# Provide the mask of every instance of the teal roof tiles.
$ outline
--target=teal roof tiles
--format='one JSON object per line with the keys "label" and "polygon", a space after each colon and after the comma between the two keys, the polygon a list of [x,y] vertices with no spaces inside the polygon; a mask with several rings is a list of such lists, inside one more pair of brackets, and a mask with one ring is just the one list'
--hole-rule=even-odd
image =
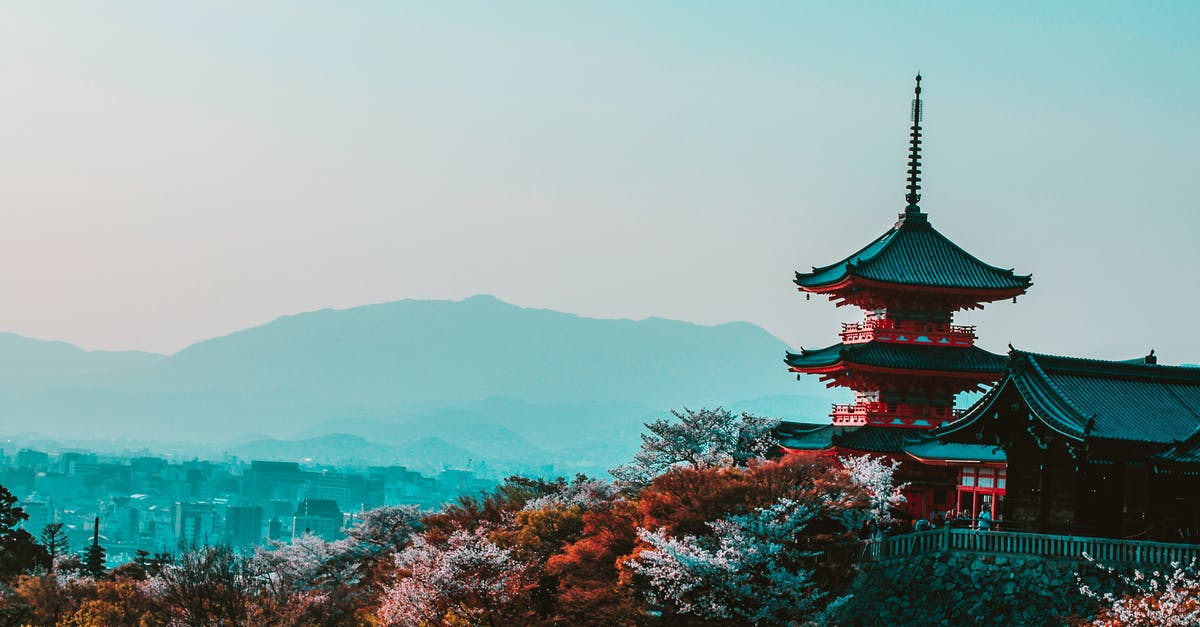
{"label": "teal roof tiles", "polygon": [[[1075,439],[1099,439],[1175,445],[1186,440],[1200,429],[1200,368],[1158,365],[1139,360],[1135,363],[1065,357],[1015,351],[1010,354],[1009,373],[999,386],[973,406],[962,419],[945,427],[946,431],[954,431],[973,422],[986,413],[1002,387],[1013,385],[1034,415],[1052,429]],[[1186,457],[1186,451],[1177,451],[1177,455]],[[1200,449],[1195,455],[1200,460]]]}
{"label": "teal roof tiles", "polygon": [[787,353],[785,361],[789,366],[799,369],[814,369],[833,365],[840,362],[893,369],[947,372],[957,372],[999,375],[1005,371],[1006,361],[1004,356],[995,354],[976,347],[948,347],[892,343],[875,341],[856,344],[837,344],[821,349],[803,350],[799,353]]}
{"label": "teal roof tiles", "polygon": [[880,282],[914,286],[990,291],[1022,292],[1032,284],[1031,275],[1017,275],[1011,270],[988,265],[965,251],[938,232],[921,213],[905,216],[890,230],[857,252],[837,263],[822,267],[814,267],[811,273],[796,273],[795,282],[799,287],[815,289],[835,285],[852,276]]}

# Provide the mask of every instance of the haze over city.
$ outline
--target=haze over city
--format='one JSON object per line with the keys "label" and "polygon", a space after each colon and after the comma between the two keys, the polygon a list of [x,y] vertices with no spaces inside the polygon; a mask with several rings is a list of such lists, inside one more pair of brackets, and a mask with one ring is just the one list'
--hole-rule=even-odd
{"label": "haze over city", "polygon": [[955,4],[835,6],[653,4],[469,4],[13,3],[0,8],[0,198],[6,219],[0,255],[0,330],[92,348],[169,352],[291,313],[411,298],[458,299],[485,292],[519,305],[601,317],[661,317],[711,324],[740,320],[757,323],[792,346],[828,344],[836,321],[856,314],[802,299],[790,283],[790,271],[832,262],[887,228],[901,209],[910,82],[918,68],[926,75],[925,208],[939,229],[981,258],[1034,274],[1034,288],[1014,306],[999,304],[959,320],[982,325],[980,344],[1121,359],[1156,349],[1168,363],[1200,361],[1200,337],[1178,333],[1182,314],[1199,306],[1193,273],[1199,261],[1194,176],[1200,142],[1197,7],[1191,4],[1026,4],[1020,9]]}

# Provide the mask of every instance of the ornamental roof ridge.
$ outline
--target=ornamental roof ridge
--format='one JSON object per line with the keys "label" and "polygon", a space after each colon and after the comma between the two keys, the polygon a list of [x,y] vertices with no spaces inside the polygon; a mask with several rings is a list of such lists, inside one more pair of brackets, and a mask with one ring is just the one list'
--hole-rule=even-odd
{"label": "ornamental roof ridge", "polygon": [[1146,363],[1144,358],[1129,360],[1111,360],[1030,352],[1013,349],[1009,354],[1015,359],[1020,358],[1035,366],[1042,375],[1051,374],[1070,374],[1082,376],[1113,377],[1189,382],[1200,384],[1200,368],[1189,366],[1175,366],[1156,363]]}

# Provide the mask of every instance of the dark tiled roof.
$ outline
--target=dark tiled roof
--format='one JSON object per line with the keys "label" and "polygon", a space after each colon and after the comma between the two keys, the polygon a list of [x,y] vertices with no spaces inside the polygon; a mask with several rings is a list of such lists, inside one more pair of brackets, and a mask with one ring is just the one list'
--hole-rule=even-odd
{"label": "dark tiled roof", "polygon": [[972,423],[985,413],[1001,388],[1013,385],[1034,414],[1052,428],[1077,439],[1091,438],[1165,444],[1181,442],[1193,435],[1200,426],[1200,368],[1148,364],[1143,360],[1118,362],[1046,355],[1013,350],[1010,354],[1009,375],[995,390],[981,399],[961,420],[946,426],[943,431],[955,431]]}
{"label": "dark tiled roof", "polygon": [[833,444],[843,448],[866,453],[881,453],[900,454],[904,453],[907,447],[919,444],[925,441],[927,437],[924,430],[920,429],[868,425],[847,429],[833,438]]}
{"label": "dark tiled roof", "polygon": [[900,454],[904,452],[906,447],[928,441],[926,431],[919,429],[869,425],[861,426],[840,426],[830,423],[814,424],[783,421],[776,429],[775,434],[781,445],[792,450],[820,450],[835,447],[863,453],[885,453]]}
{"label": "dark tiled roof", "polygon": [[880,342],[868,342],[857,344],[836,344],[822,349],[808,350],[802,349],[800,353],[786,353],[785,362],[790,366],[801,368],[818,368],[842,362],[878,367],[910,370],[978,373],[1000,375],[1004,370],[1006,362],[1004,356],[995,354],[976,347],[950,347],[915,345]]}
{"label": "dark tiled roof", "polygon": [[829,266],[815,267],[811,273],[796,273],[795,283],[801,287],[815,288],[836,284],[851,275],[882,282],[898,284],[978,290],[1024,290],[1032,284],[1031,277],[989,265],[969,254],[933,228],[923,214],[914,214],[901,220],[891,229],[862,249],[843,260]]}
{"label": "dark tiled roof", "polygon": [[933,432],[928,430],[870,425],[862,426],[838,426],[831,423],[812,424],[783,421],[775,430],[775,434],[781,445],[791,450],[823,450],[835,447],[851,452],[900,455],[908,454],[919,460],[928,461],[971,461],[992,462],[1005,460],[1005,453],[997,447],[990,445],[943,443],[933,439]]}
{"label": "dark tiled roof", "polygon": [[838,427],[830,423],[822,423],[818,424],[781,421],[775,430],[775,435],[780,444],[787,448],[797,450],[819,450],[829,448],[832,444],[832,439],[834,435],[842,431],[845,427]]}

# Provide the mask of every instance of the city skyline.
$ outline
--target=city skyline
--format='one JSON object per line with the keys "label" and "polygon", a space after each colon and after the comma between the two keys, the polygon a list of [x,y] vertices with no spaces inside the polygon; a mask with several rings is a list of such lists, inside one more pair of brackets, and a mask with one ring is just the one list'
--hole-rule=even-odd
{"label": "city skyline", "polygon": [[790,283],[792,271],[833,262],[888,228],[902,207],[911,76],[926,75],[925,209],[938,229],[987,262],[1010,264],[1035,279],[1028,296],[958,320],[982,325],[981,345],[1125,359],[1155,348],[1167,363],[1200,361],[1200,339],[1173,331],[1178,313],[1200,305],[1189,286],[1200,255],[1190,239],[1197,220],[1187,184],[1198,158],[1196,43],[1187,31],[1198,9],[1185,5],[930,6],[922,9],[770,6],[754,10],[666,3],[660,5],[306,6],[279,9],[234,5],[9,6],[0,10],[6,98],[0,102],[0,196],[8,218],[0,284],[0,330],[88,347],[166,352],[297,312],[410,298],[459,299],[485,292],[517,305],[613,318],[663,317],[709,324],[745,319],[795,346],[828,344],[835,322],[857,314],[803,301]]}

